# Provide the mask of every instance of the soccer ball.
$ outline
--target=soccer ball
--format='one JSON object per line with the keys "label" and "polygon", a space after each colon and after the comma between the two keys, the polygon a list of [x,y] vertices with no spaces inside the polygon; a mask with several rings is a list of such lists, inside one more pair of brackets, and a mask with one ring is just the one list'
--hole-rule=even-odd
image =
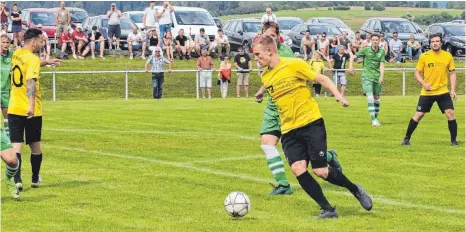
{"label": "soccer ball", "polygon": [[249,211],[251,209],[249,197],[244,193],[240,192],[231,192],[226,198],[224,202],[224,205],[225,209],[229,215],[235,218],[237,218],[245,216]]}

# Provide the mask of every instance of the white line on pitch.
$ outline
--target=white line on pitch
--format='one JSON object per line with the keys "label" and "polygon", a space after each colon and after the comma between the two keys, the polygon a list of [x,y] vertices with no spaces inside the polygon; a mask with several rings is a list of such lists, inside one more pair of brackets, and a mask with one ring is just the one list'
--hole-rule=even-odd
{"label": "white line on pitch", "polygon": [[260,159],[264,159],[265,161],[265,156],[263,155],[250,155],[248,156],[233,157],[223,158],[214,159],[204,160],[198,160],[190,162],[186,162],[185,164],[198,163],[213,163],[227,161],[238,161],[243,160]]}
{"label": "white line on pitch", "polygon": [[[75,151],[87,153],[91,153],[111,157],[115,157],[119,158],[137,160],[141,160],[159,164],[167,165],[189,169],[212,174],[243,179],[246,180],[263,183],[270,183],[270,179],[254,177],[244,174],[236,174],[222,171],[199,167],[195,167],[188,163],[182,163],[162,160],[146,157],[132,156],[130,155],[111,153],[101,151],[89,150],[78,148],[63,147],[59,146],[49,145],[44,145],[47,147],[55,148],[57,149]],[[464,210],[450,209],[441,207],[426,205],[421,205],[408,202],[398,201],[378,196],[372,196],[373,201],[389,205],[396,206],[400,206],[408,208],[416,208],[420,209],[429,210],[454,214],[459,214],[463,215],[465,214]],[[353,197],[349,193],[337,191],[327,190],[333,193]],[[291,184],[295,188],[299,188],[300,186],[296,184]]]}

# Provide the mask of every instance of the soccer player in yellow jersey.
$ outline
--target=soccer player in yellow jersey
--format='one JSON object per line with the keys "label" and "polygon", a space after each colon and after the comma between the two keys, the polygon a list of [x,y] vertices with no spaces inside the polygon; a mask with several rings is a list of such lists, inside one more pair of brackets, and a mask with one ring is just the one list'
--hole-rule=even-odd
{"label": "soccer player in yellow jersey", "polygon": [[310,174],[307,169],[309,162],[312,166],[313,173],[330,183],[349,189],[367,211],[372,209],[372,200],[365,192],[361,186],[352,183],[340,170],[327,166],[326,155],[327,150],[326,129],[317,102],[312,98],[310,88],[306,85],[307,81],[314,81],[319,83],[330,90],[337,100],[344,106],[348,105],[347,100],[343,98],[331,80],[326,76],[314,73],[308,63],[301,59],[291,58],[282,58],[278,56],[276,42],[271,36],[265,35],[258,39],[254,46],[255,59],[264,69],[261,79],[263,85],[269,92],[278,109],[281,123],[282,143],[285,155],[293,173],[306,193],[318,203],[323,210],[322,214],[317,218],[321,219],[338,217],[335,207],[332,207],[325,197],[319,184]]}
{"label": "soccer player in yellow jersey", "polygon": [[[420,121],[426,113],[430,112],[431,108],[436,101],[441,112],[445,114],[448,120],[448,126],[450,133],[452,146],[457,146],[458,144],[456,140],[457,134],[457,124],[454,113],[454,107],[452,99],[456,100],[457,96],[455,91],[456,87],[456,72],[453,58],[451,54],[441,49],[442,43],[441,34],[434,34],[429,38],[431,50],[422,54],[420,57],[416,66],[415,75],[417,80],[422,86],[422,88],[417,107],[417,111],[410,121],[402,145],[409,146],[410,142],[411,136]],[[448,76],[449,74],[451,88],[450,93],[447,86],[448,82]]]}

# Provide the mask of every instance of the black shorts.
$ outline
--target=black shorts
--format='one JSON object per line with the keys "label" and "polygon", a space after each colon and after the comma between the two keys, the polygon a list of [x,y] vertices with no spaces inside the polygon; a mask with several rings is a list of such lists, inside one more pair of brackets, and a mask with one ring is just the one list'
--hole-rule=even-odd
{"label": "black shorts", "polygon": [[442,114],[448,109],[454,110],[454,107],[453,102],[449,93],[446,93],[441,95],[425,96],[421,96],[419,97],[419,101],[417,107],[417,112],[422,112],[426,113],[430,111],[434,103],[437,102],[438,105],[442,113]]}
{"label": "black shorts", "polygon": [[325,127],[324,120],[321,118],[303,127],[298,128],[291,131],[283,135],[281,140],[284,152],[288,162],[290,166],[295,162],[303,160],[310,161],[313,169],[327,167],[327,163],[326,156],[327,148],[326,131]]}
{"label": "black shorts", "polygon": [[20,116],[12,114],[8,114],[8,122],[10,134],[10,139],[12,143],[24,143],[24,133],[26,137],[26,144],[30,144],[34,142],[41,142],[42,116],[37,117],[33,117],[27,120],[27,116]]}
{"label": "black shorts", "polygon": [[108,38],[113,38],[114,35],[118,40],[120,38],[121,34],[121,30],[120,25],[109,25],[108,28]]}

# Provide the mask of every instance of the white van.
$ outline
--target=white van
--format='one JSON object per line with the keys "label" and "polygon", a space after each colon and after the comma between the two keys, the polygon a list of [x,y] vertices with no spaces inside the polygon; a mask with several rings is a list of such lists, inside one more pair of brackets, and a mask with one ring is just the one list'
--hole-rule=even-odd
{"label": "white van", "polygon": [[[180,29],[184,29],[185,35],[191,35],[191,38],[194,39],[194,35],[199,34],[200,29],[203,28],[205,29],[205,33],[209,36],[210,40],[213,41],[217,32],[218,28],[211,14],[206,9],[193,7],[182,7],[174,6],[174,12],[172,12],[172,17],[174,24],[174,28],[171,29],[174,38],[177,36]],[[157,6],[157,11],[162,10],[162,6]]]}

